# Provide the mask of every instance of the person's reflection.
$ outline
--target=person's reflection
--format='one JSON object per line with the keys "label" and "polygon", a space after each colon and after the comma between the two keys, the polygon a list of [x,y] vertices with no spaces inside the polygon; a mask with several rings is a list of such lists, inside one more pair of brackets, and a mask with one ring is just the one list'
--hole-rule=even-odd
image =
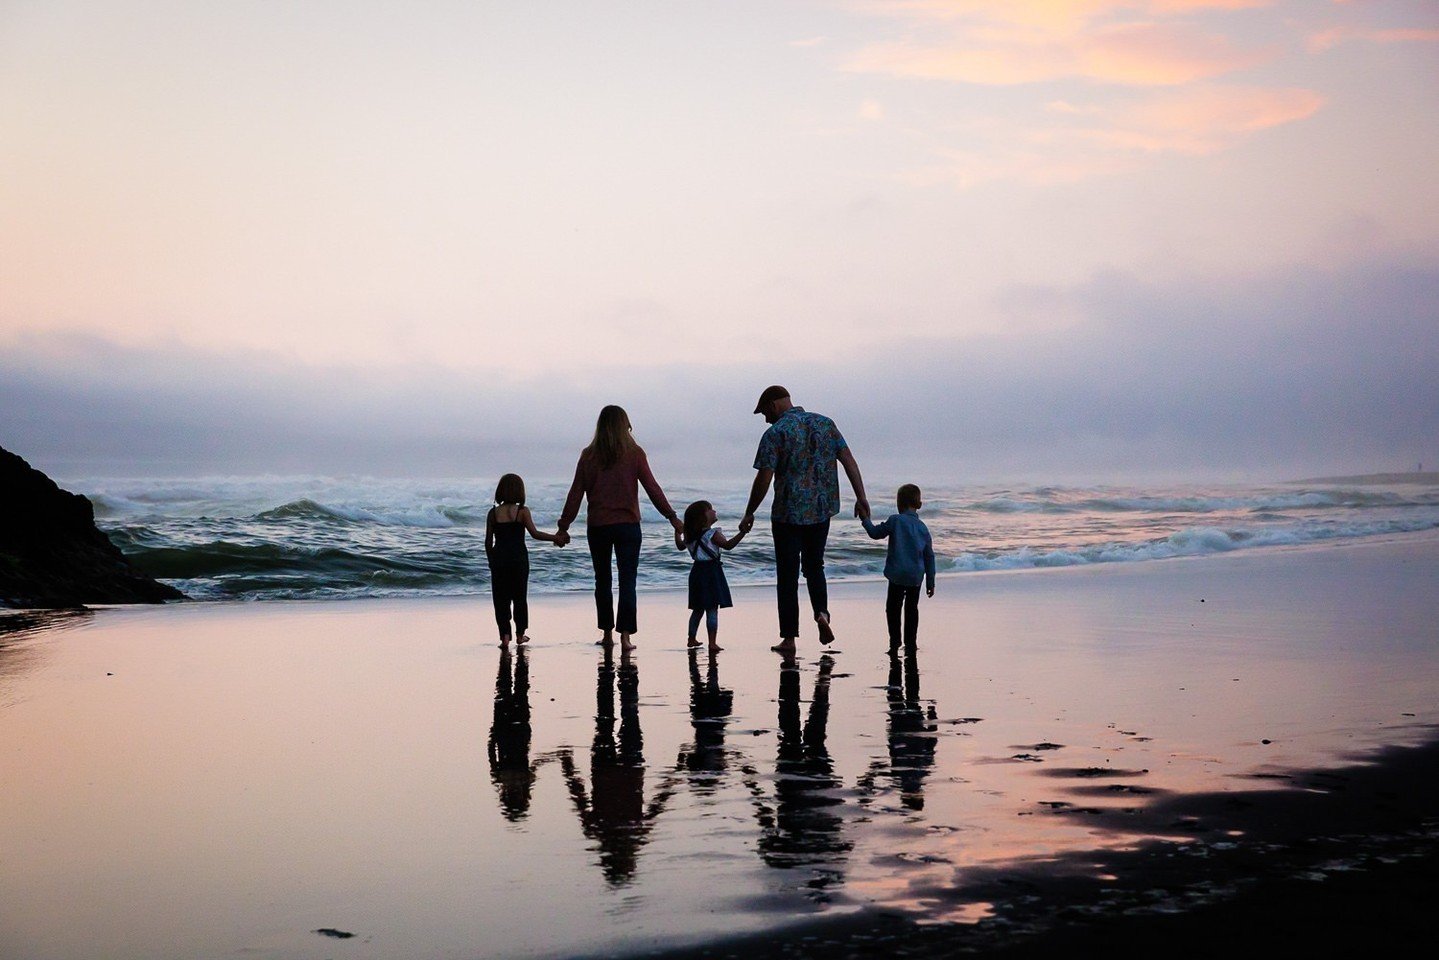
{"label": "person's reflection", "polygon": [[866,779],[871,786],[876,775],[883,775],[890,779],[899,792],[901,804],[907,809],[922,810],[924,803],[924,784],[934,764],[937,742],[935,706],[931,704],[926,711],[920,704],[920,678],[917,647],[906,646],[903,662],[896,649],[891,649],[889,679],[887,690],[888,710],[888,741],[889,763],[886,769],[882,762],[877,762]]}
{"label": "person's reflection", "polygon": [[[612,648],[606,647],[598,670],[595,736],[591,748],[590,786],[587,792],[570,751],[561,751],[560,762],[585,836],[597,846],[601,870],[610,885],[621,886],[633,879],[639,852],[670,795],[670,788],[664,788],[647,807],[644,801],[645,765],[638,707],[638,671],[627,650],[622,652],[619,668],[615,669]],[[620,709],[618,739],[615,734],[615,689],[618,678]]]}
{"label": "person's reflection", "polygon": [[531,764],[529,755],[532,735],[530,716],[528,666],[526,648],[521,645],[515,662],[508,648],[502,648],[496,677],[493,720],[488,743],[488,752],[491,775],[497,791],[502,812],[507,820],[518,821],[527,817],[535,778],[535,766]]}
{"label": "person's reflection", "polygon": [[835,809],[845,801],[836,792],[841,785],[826,747],[830,679],[834,662],[828,654],[820,659],[810,709],[802,727],[800,719],[800,672],[793,658],[786,658],[781,665],[778,704],[779,737],[776,765],[774,807],[759,806],[760,854],[767,865],[778,868],[809,867],[813,876],[805,883],[813,900],[828,900],[827,888],[843,882],[843,863],[853,843],[843,835],[843,816]]}
{"label": "person's reflection", "polygon": [[713,794],[726,767],[725,729],[733,707],[733,691],[720,686],[717,651],[710,651],[706,676],[700,674],[698,648],[689,648],[690,710],[694,734],[693,746],[681,749],[677,764],[680,771],[689,773],[692,786],[700,796]]}

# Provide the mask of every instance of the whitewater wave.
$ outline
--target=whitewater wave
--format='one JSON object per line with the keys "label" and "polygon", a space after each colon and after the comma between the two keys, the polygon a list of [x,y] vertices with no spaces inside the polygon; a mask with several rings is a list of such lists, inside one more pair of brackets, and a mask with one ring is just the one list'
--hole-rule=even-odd
{"label": "whitewater wave", "polygon": [[1346,509],[1379,507],[1429,506],[1439,504],[1439,497],[1432,494],[1403,494],[1381,491],[1332,490],[1276,493],[1246,496],[1087,496],[1064,499],[1053,496],[1056,491],[1037,492],[1033,495],[998,495],[963,505],[959,509],[988,513],[1004,514],[1093,512],[1116,513],[1205,514],[1223,512],[1269,513],[1299,510]]}
{"label": "whitewater wave", "polygon": [[1285,528],[1223,529],[1216,527],[1197,527],[1180,530],[1164,538],[1138,544],[1112,543],[1046,550],[1038,550],[1028,546],[1007,550],[962,553],[950,560],[949,569],[964,572],[1072,566],[1151,560],[1224,553],[1247,547],[1294,545],[1330,540],[1356,538],[1439,529],[1439,518],[1413,518],[1364,523],[1321,525],[1316,524]]}
{"label": "whitewater wave", "polygon": [[302,498],[256,514],[252,519],[264,523],[289,523],[300,520],[344,524],[369,524],[388,526],[441,529],[459,526],[471,526],[484,523],[488,508],[432,504],[385,510],[340,504],[325,504],[309,498]]}

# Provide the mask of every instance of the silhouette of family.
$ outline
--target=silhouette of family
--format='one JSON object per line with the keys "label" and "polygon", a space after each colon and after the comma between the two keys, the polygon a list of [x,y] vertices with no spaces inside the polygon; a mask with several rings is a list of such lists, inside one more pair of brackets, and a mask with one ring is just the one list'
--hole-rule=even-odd
{"label": "silhouette of family", "polygon": [[[756,473],[744,514],[733,536],[724,535],[710,501],[695,501],[680,519],[653,473],[644,450],[635,440],[626,410],[611,404],[600,411],[591,443],[581,451],[555,533],[539,531],[526,504],[523,478],[510,472],[500,479],[486,522],[485,548],[491,574],[491,589],[501,644],[528,642],[528,557],[525,536],[566,547],[582,500],[586,503],[585,535],[593,564],[599,645],[612,646],[617,631],[622,651],[632,650],[638,629],[636,584],[642,540],[639,487],[674,529],[675,547],[690,553],[688,644],[697,647],[699,622],[704,619],[710,650],[718,650],[718,610],[733,604],[720,556],[735,548],[753,528],[757,511],[773,488],[771,519],[780,641],[771,649],[793,656],[800,633],[799,578],[803,575],[820,644],[834,642],[824,564],[831,519],[840,512],[838,468],[842,466],[855,498],[854,512],[872,539],[889,539],[885,575],[890,583],[886,606],[891,649],[917,642],[919,586],[934,594],[935,564],[931,535],[917,514],[923,502],[918,486],[906,483],[897,494],[897,514],[875,525],[859,466],[834,420],[793,404],[788,390],[776,384],[761,392],[754,410],[767,424],[753,463]],[[615,601],[614,571],[618,573],[618,605]]]}

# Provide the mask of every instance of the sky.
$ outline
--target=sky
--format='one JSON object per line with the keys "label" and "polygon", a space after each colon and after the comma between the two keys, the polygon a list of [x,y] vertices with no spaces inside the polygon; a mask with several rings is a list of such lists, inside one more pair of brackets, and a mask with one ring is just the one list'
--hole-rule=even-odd
{"label": "sky", "polygon": [[744,478],[762,425],[749,411],[766,384],[787,384],[797,403],[835,417],[860,459],[886,475],[945,483],[1145,478],[1270,479],[1439,465],[1439,3],[1390,0],[806,0],[750,2],[349,2],[0,0],[0,445],[64,476],[265,473],[564,476],[601,404],[624,404],[662,476]]}

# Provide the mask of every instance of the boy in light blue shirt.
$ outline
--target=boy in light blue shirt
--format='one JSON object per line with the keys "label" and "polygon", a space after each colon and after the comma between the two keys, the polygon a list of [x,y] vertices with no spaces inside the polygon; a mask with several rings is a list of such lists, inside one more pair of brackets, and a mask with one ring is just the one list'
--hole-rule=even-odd
{"label": "boy in light blue shirt", "polygon": [[901,635],[901,608],[904,621],[903,637],[907,649],[915,648],[917,642],[919,589],[922,582],[927,585],[927,596],[932,597],[935,589],[935,560],[931,536],[925,524],[918,518],[918,511],[922,506],[921,490],[915,484],[905,484],[897,491],[897,514],[876,525],[865,517],[860,517],[865,529],[872,539],[889,539],[884,575],[889,582],[886,611],[891,651],[898,649]]}

